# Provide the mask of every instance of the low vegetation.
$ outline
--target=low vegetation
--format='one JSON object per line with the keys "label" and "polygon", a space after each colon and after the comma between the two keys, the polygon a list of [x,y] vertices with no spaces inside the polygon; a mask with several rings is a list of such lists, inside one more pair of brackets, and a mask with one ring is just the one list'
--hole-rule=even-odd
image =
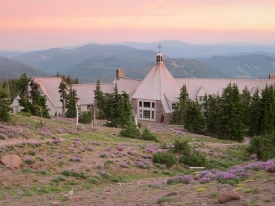
{"label": "low vegetation", "polygon": [[[92,127],[81,123],[77,126],[69,119],[57,117],[50,120],[32,116],[19,115],[11,115],[11,120],[7,123],[0,122],[0,157],[9,154],[17,154],[23,159],[23,167],[14,172],[0,164],[2,174],[0,192],[0,202],[7,205],[15,205],[18,197],[25,199],[24,204],[48,205],[47,197],[68,204],[74,204],[70,196],[81,196],[80,203],[95,201],[100,202],[103,206],[108,204],[102,201],[104,196],[109,200],[119,205],[141,202],[145,204],[152,204],[169,202],[177,204],[196,205],[195,198],[187,199],[182,198],[183,194],[190,195],[194,194],[205,201],[214,204],[221,194],[215,189],[221,185],[229,185],[232,189],[247,195],[261,194],[263,198],[261,202],[271,202],[275,201],[258,186],[263,183],[268,185],[274,182],[274,178],[268,174],[274,171],[275,164],[273,159],[261,162],[246,162],[250,152],[246,152],[247,145],[226,140],[221,140],[209,137],[187,133],[182,128],[177,126],[153,124],[147,129],[145,122],[142,128],[132,127],[126,138],[120,134],[128,130],[130,126],[122,130],[103,126]],[[206,169],[198,170],[190,169],[189,166],[204,167]],[[134,137],[134,131],[139,131],[138,135]],[[145,195],[142,191],[146,191],[150,196]],[[112,194],[107,196],[105,191]],[[9,145],[4,144],[9,140]],[[171,193],[171,196],[164,196]]]}

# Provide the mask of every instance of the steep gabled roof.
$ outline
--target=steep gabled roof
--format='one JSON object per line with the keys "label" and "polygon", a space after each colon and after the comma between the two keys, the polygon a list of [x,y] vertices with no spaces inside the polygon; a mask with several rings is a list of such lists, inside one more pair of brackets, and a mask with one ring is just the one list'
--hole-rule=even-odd
{"label": "steep gabled roof", "polygon": [[196,100],[197,95],[202,87],[207,89],[207,95],[213,94],[217,94],[222,95],[223,91],[227,86],[229,83],[233,84],[237,84],[240,93],[242,93],[242,91],[247,85],[247,87],[250,92],[254,92],[254,87],[258,87],[260,91],[264,89],[266,85],[270,85],[275,86],[275,80],[271,79],[221,79],[201,78],[175,78],[175,80],[178,84],[179,85],[183,86],[181,85],[185,84],[189,95],[189,99]]}
{"label": "steep gabled roof", "polygon": [[141,82],[141,80],[131,78],[123,77],[117,80],[116,78],[113,82],[114,84],[116,83],[118,88],[118,92],[121,93],[124,91],[131,96],[132,96],[135,91],[135,90],[137,87]]}
{"label": "steep gabled roof", "polygon": [[170,109],[168,104],[167,103],[166,98],[171,102],[177,102],[180,91],[180,88],[174,78],[163,63],[162,58],[163,56],[160,54],[158,54],[157,58],[158,60],[158,56],[161,57],[161,60],[157,62],[154,66],[146,76],[141,82],[134,93],[132,97],[133,98],[149,100],[161,100],[165,113],[171,113],[171,109]]}
{"label": "steep gabled roof", "polygon": [[[93,104],[94,102],[94,90],[96,90],[96,83],[92,84],[74,84],[72,85],[72,89],[76,90],[77,94],[77,96],[79,99],[79,103],[82,105],[86,105]],[[104,93],[112,93],[113,91],[114,84],[112,83],[101,83],[100,86],[101,91]]]}
{"label": "steep gabled roof", "polygon": [[62,80],[60,77],[33,77],[34,81],[35,82],[39,84],[40,88],[44,95],[46,95],[48,99],[53,105],[55,107],[62,107],[62,103],[60,101],[60,94],[58,91],[59,86]]}

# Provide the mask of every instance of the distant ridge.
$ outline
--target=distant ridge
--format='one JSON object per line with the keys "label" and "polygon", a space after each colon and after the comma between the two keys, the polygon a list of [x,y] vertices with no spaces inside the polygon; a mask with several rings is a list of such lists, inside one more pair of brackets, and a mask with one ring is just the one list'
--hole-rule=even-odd
{"label": "distant ridge", "polygon": [[269,73],[270,74],[275,73],[275,57],[272,57],[263,55],[255,54],[250,54],[252,55],[232,56],[214,56],[208,59],[200,60],[202,61],[206,64],[207,64],[219,71],[225,74],[234,78],[268,78]]}
{"label": "distant ridge", "polygon": [[31,67],[27,65],[20,62],[3,57],[0,57],[0,81],[5,80],[11,78],[17,78],[22,74],[25,72],[28,77],[37,76],[48,76],[48,74],[37,69]]}

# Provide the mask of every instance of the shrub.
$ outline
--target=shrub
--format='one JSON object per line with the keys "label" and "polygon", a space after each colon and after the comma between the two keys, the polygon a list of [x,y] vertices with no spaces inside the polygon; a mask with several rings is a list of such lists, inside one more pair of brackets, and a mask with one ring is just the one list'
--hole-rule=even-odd
{"label": "shrub", "polygon": [[120,132],[120,136],[125,137],[134,138],[138,138],[140,136],[140,132],[138,128],[137,129],[134,125],[131,125],[127,126],[124,130],[123,128]]}
{"label": "shrub", "polygon": [[82,113],[83,114],[80,114],[79,118],[79,122],[82,123],[87,124],[91,123],[91,122],[93,118],[93,114],[91,110],[90,111]]}
{"label": "shrub", "polygon": [[170,167],[176,163],[176,159],[174,155],[170,152],[158,152],[153,155],[153,162],[156,163],[164,164],[168,167]]}
{"label": "shrub", "polygon": [[146,140],[158,142],[158,140],[155,134],[150,131],[149,129],[145,128],[143,131],[142,136],[141,134],[141,139]]}
{"label": "shrub", "polygon": [[189,155],[182,155],[180,158],[180,162],[181,162],[189,166],[202,167],[208,166],[207,165],[207,160],[202,152],[198,151],[194,151]]}
{"label": "shrub", "polygon": [[189,144],[188,145],[188,140],[180,139],[176,139],[174,142],[174,147],[173,151],[176,152],[178,152],[184,155],[189,156],[191,153],[191,148]]}
{"label": "shrub", "polygon": [[274,147],[272,143],[274,142],[274,137],[271,135],[265,135],[263,136],[255,136],[251,138],[250,144],[246,149],[249,155],[254,153],[257,155],[257,159],[259,160],[266,161],[271,158],[275,157],[275,152]]}
{"label": "shrub", "polygon": [[137,125],[139,129],[140,128],[141,128],[142,125],[139,121]]}

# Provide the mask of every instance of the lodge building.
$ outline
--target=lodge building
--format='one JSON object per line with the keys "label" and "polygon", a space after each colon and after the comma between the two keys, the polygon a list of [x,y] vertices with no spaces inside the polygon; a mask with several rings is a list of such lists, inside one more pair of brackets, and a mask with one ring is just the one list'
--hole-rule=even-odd
{"label": "lodge building", "polygon": [[[190,100],[196,100],[201,104],[205,95],[216,94],[222,95],[223,89],[226,88],[229,83],[237,84],[240,92],[246,87],[252,95],[257,88],[261,91],[267,86],[275,86],[275,75],[273,74],[269,75],[269,79],[226,79],[204,78],[174,78],[164,64],[164,56],[159,52],[156,56],[156,63],[145,77],[141,80],[126,77],[125,70],[121,69],[117,69],[114,81],[110,83],[104,83],[100,84],[102,92],[107,93],[112,93],[115,85],[117,85],[119,93],[125,92],[129,94],[135,118],[139,121],[164,122],[165,123],[169,122],[174,106],[178,100],[181,87],[186,85]],[[58,77],[33,77],[35,81],[40,85],[41,93],[47,96],[47,104],[50,110],[49,112],[51,116],[61,113],[62,115],[62,105],[60,101],[60,95],[58,92],[59,85],[62,80]],[[73,84],[72,89],[76,90],[79,104],[79,111],[84,112],[92,109],[94,102],[94,91],[96,88],[96,83],[90,84]],[[17,97],[12,104],[11,107],[14,113],[20,111]]]}

